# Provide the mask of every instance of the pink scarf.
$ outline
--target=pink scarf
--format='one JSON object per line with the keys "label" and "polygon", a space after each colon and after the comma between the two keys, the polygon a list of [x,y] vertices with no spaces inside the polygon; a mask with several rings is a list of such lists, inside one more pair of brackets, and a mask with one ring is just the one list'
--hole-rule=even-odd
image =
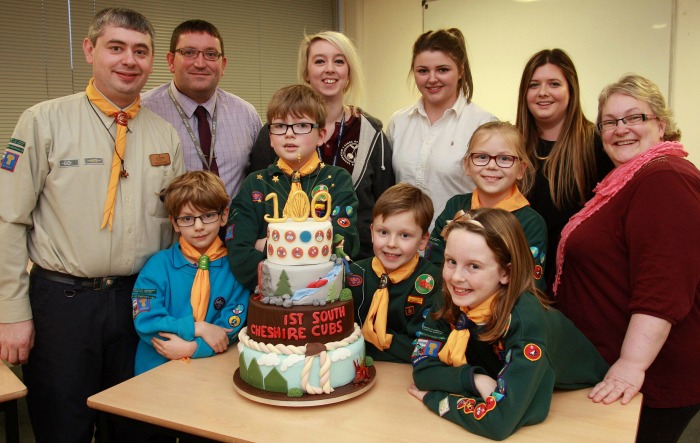
{"label": "pink scarf", "polygon": [[606,176],[594,189],[595,196],[584,205],[583,209],[572,217],[562,231],[561,238],[558,246],[556,258],[557,266],[556,276],[553,288],[556,297],[563,268],[566,241],[574,230],[584,221],[610,201],[636,174],[639,170],[653,159],[663,156],[685,157],[689,154],[679,142],[669,142],[665,141],[657,144],[625,163],[617,167]]}

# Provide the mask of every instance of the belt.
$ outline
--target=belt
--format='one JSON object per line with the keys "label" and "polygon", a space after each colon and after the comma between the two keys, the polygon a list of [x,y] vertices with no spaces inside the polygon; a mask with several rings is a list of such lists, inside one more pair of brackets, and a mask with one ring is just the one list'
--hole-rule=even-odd
{"label": "belt", "polygon": [[71,275],[44,269],[34,264],[31,271],[31,275],[42,278],[47,280],[78,287],[88,288],[96,291],[107,290],[128,285],[133,285],[137,278],[138,274],[127,276],[114,276],[90,278],[86,278],[76,277]]}

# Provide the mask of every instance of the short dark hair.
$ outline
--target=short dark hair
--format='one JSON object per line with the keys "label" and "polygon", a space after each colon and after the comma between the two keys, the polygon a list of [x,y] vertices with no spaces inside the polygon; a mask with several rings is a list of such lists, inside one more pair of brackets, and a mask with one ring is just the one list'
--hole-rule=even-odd
{"label": "short dark hair", "polygon": [[95,46],[98,38],[103,35],[106,26],[112,26],[136,31],[150,36],[151,40],[151,48],[154,49],[155,32],[153,26],[145,16],[138,12],[130,9],[120,8],[107,8],[98,12],[93,18],[89,26],[88,34],[87,38],[89,39],[93,46]]}
{"label": "short dark hair", "polygon": [[206,33],[218,39],[220,43],[222,56],[224,53],[224,42],[217,28],[209,22],[197,19],[193,19],[184,22],[178,25],[173,31],[170,42],[170,47],[169,52],[174,53],[177,48],[177,44],[179,39],[182,34],[193,33]]}
{"label": "short dark hair", "polygon": [[230,200],[225,188],[223,181],[216,175],[208,171],[189,171],[175,178],[167,188],[160,193],[161,197],[164,198],[164,204],[168,214],[174,218],[178,217],[183,207],[188,203],[194,208],[202,211],[211,210],[222,211],[228,207]]}
{"label": "short dark hair", "polygon": [[305,115],[315,120],[314,123],[318,124],[321,128],[325,127],[326,119],[327,114],[325,104],[321,96],[309,86],[300,84],[297,84],[283,87],[276,92],[271,99],[268,105],[267,114],[267,120],[270,124],[274,118],[283,118],[288,116],[301,117]]}
{"label": "short dark hair", "polygon": [[422,230],[423,234],[428,233],[429,229],[434,213],[434,209],[432,201],[429,196],[415,186],[407,183],[399,183],[385,190],[380,197],[376,201],[372,211],[372,218],[373,220],[380,216],[386,218],[391,215],[407,212],[413,213],[416,223]]}

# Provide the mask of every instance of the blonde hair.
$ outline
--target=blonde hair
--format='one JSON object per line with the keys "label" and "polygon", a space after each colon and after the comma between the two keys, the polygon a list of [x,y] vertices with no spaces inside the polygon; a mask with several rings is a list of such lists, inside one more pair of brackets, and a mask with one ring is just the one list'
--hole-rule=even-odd
{"label": "blonde hair", "polygon": [[[507,284],[501,284],[492,306],[492,315],[479,337],[481,341],[492,342],[501,337],[507,330],[511,313],[516,302],[524,292],[531,292],[546,308],[550,303],[535,286],[533,271],[534,260],[520,222],[512,213],[501,209],[480,208],[452,221],[446,226],[444,234],[445,239],[448,243],[450,234],[456,230],[464,230],[482,236],[502,269],[508,270],[509,280]],[[443,284],[444,306],[434,315],[434,319],[442,319],[452,325],[456,322],[461,309],[453,303],[447,286]]]}
{"label": "blonde hair", "polygon": [[681,137],[681,131],[677,127],[672,110],[666,106],[665,100],[657,85],[650,80],[642,76],[635,74],[626,74],[617,81],[605,87],[599,95],[598,113],[596,123],[601,123],[602,110],[610,96],[616,93],[621,93],[648,104],[653,114],[660,120],[666,123],[663,140],[668,141],[679,141]]}
{"label": "blonde hair", "polygon": [[[525,163],[525,167],[522,179],[516,182],[522,194],[527,194],[533,185],[535,177],[535,171],[532,163],[526,151],[523,137],[517,128],[509,122],[494,121],[483,124],[476,129],[469,142],[467,151],[463,159],[464,168],[467,168],[471,153],[493,133],[499,134],[505,138],[509,148],[512,148],[519,160]],[[519,165],[518,160],[513,166]]]}
{"label": "blonde hair", "polygon": [[309,52],[311,44],[320,40],[325,40],[337,47],[345,58],[348,66],[348,83],[344,91],[344,103],[355,104],[360,100],[364,91],[364,74],[360,58],[354,45],[350,39],[342,33],[334,31],[323,31],[309,36],[305,34],[300,44],[298,54],[297,74],[299,82],[307,83]]}
{"label": "blonde hair", "polygon": [[521,79],[519,90],[516,125],[524,137],[527,152],[531,159],[535,156],[535,149],[539,140],[539,131],[536,120],[529,110],[527,103],[529,84],[535,71],[543,65],[551,64],[559,68],[566,80],[569,92],[569,100],[561,132],[542,168],[543,174],[549,182],[549,190],[552,201],[557,208],[561,208],[568,202],[575,202],[582,205],[586,201],[587,195],[595,185],[597,178],[596,162],[594,148],[594,125],[586,119],[581,107],[579,82],[575,67],[570,57],[563,50],[556,48],[541,51],[532,56],[526,64]]}

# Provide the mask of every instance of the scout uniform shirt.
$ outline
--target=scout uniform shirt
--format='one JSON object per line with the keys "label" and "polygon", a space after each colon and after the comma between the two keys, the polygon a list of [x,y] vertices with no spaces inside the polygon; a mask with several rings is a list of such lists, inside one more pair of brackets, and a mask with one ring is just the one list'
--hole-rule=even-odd
{"label": "scout uniform shirt", "polygon": [[[434,297],[441,297],[441,286],[438,282],[440,270],[421,256],[415,269],[409,277],[402,281],[395,284],[389,283],[389,302],[387,316],[387,333],[393,335],[390,347],[382,352],[372,344],[366,341],[366,351],[368,355],[377,360],[396,362],[410,362],[415,340],[419,335],[425,318],[434,302]],[[346,285],[352,292],[357,323],[362,325],[367,317],[373,296],[379,285],[380,278],[372,269],[372,257],[350,264],[350,272],[346,276]]]}
{"label": "scout uniform shirt", "polygon": [[0,322],[18,322],[32,318],[28,295],[27,263],[29,259],[43,268],[79,277],[125,276],[137,273],[152,254],[172,244],[174,234],[165,209],[157,194],[184,170],[178,134],[169,124],[147,109],[142,109],[128,123],[124,169],[133,177],[119,179],[113,229],[100,229],[115,145],[116,124],[114,119],[90,104],[85,92],[34,105],[22,114],[5,151],[0,172],[0,189],[4,190],[0,210],[0,236],[3,240],[0,252]]}
{"label": "scout uniform shirt", "polygon": [[[236,197],[232,200],[225,237],[231,269],[236,279],[252,292],[257,284],[257,265],[266,258],[266,253],[255,249],[256,240],[267,237],[267,222],[263,219],[266,214],[273,216],[273,200],[264,201],[268,193],[276,193],[278,200],[278,211],[280,216],[288,198],[291,185],[291,178],[282,172],[275,163],[266,169],[249,174]],[[326,191],[330,194],[332,202],[331,218],[333,227],[333,233],[342,235],[344,239],[344,252],[352,257],[359,251],[359,239],[356,224],[358,201],[354,192],[350,173],[339,167],[321,164],[315,171],[308,175],[301,177],[301,189],[309,196],[309,201],[317,192]]]}
{"label": "scout uniform shirt", "polygon": [[[588,339],[560,311],[544,308],[533,294],[526,292],[519,297],[512,311],[508,330],[496,343],[479,342],[478,336],[482,326],[472,325],[466,354],[467,364],[457,367],[448,366],[439,360],[438,354],[451,332],[451,325],[441,320],[436,321],[428,314],[412,356],[414,381],[420,390],[429,391],[422,401],[432,411],[478,435],[501,441],[523,426],[542,422],[548,415],[554,388],[577,389],[594,385],[602,380],[609,367]],[[484,400],[474,386],[474,373],[485,374],[497,381],[497,390]],[[435,312],[441,306],[432,306]]]}

